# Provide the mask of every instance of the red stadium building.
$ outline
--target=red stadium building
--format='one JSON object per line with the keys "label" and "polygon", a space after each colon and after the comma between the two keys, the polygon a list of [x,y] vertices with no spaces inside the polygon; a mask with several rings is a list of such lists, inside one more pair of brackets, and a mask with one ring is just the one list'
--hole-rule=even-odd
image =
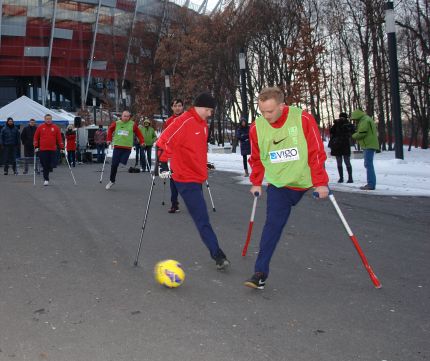
{"label": "red stadium building", "polygon": [[[118,106],[120,99],[125,97],[124,86],[132,75],[133,66],[144,66],[151,61],[161,22],[168,21],[174,7],[187,6],[198,12],[206,11],[207,0],[199,7],[189,1],[141,0],[0,0],[2,15],[0,21],[0,107],[22,95],[26,95],[40,103],[74,110],[86,104],[93,105],[93,100],[108,96]],[[133,41],[136,29],[143,29],[147,32],[145,43]],[[139,49],[139,56],[135,56],[137,45]]]}

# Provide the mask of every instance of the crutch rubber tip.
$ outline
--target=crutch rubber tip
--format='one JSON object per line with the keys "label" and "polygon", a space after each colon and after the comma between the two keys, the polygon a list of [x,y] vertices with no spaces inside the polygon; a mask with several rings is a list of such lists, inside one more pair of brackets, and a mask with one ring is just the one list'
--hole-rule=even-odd
{"label": "crutch rubber tip", "polygon": [[136,260],[134,263],[134,266],[137,266],[138,264],[138,262]]}

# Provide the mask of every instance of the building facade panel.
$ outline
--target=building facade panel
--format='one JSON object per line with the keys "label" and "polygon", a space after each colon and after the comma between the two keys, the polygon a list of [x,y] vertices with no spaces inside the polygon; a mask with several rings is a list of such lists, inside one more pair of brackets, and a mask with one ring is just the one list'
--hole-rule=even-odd
{"label": "building facade panel", "polygon": [[[109,82],[122,83],[126,68],[125,79],[131,79],[135,74],[136,67],[142,67],[147,60],[146,56],[151,54],[151,50],[158,35],[159,26],[151,26],[151,22],[158,22],[163,18],[164,0],[102,0],[99,8],[99,0],[58,0],[55,4],[55,0],[1,0],[0,67],[0,90],[11,78],[16,80],[17,88],[23,89],[32,82],[31,93],[37,93],[41,99],[47,75],[49,76],[48,88],[65,86],[69,81],[70,87],[63,90],[70,93],[70,88],[74,87],[75,93],[73,97],[80,97],[87,82],[101,84]],[[134,24],[134,34],[145,31],[147,36],[137,41],[133,41],[132,29]],[[90,60],[94,38],[95,42],[92,62]],[[125,60],[129,53],[128,64]],[[88,67],[92,63],[91,73]],[[155,32],[149,34],[151,28]]]}

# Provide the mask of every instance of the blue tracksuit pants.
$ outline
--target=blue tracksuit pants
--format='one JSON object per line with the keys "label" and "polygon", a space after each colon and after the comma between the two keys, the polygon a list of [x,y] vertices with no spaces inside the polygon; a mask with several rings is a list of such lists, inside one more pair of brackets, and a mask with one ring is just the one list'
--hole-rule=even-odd
{"label": "blue tracksuit pants", "polygon": [[267,189],[267,202],[266,221],[263,230],[260,242],[260,250],[255,265],[255,272],[263,272],[267,278],[269,271],[269,264],[278,242],[281,236],[283,229],[287,222],[293,205],[294,207],[300,200],[305,192],[306,191],[298,191],[286,188],[278,188],[270,184]]}
{"label": "blue tracksuit pants", "polygon": [[175,185],[175,181],[172,179],[170,179],[170,183],[171,197],[171,201],[172,207],[178,207],[178,191]]}
{"label": "blue tracksuit pants", "polygon": [[210,223],[206,204],[203,195],[202,185],[199,183],[188,183],[175,181],[174,183],[186,206],[199,232],[201,238],[203,242],[209,250],[210,256],[214,259],[221,257],[225,257],[225,255],[219,246],[217,238]]}

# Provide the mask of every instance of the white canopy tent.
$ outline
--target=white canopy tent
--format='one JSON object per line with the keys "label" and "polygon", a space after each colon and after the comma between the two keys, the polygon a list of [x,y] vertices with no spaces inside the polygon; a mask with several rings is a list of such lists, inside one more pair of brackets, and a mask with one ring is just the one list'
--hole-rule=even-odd
{"label": "white canopy tent", "polygon": [[25,96],[21,96],[21,97],[10,103],[0,109],[0,125],[4,125],[8,117],[12,117],[14,121],[15,125],[27,124],[31,118],[36,120],[37,123],[43,123],[45,114],[52,114],[53,122],[58,125],[64,125],[73,124],[73,120],[70,116],[57,113],[53,110],[49,109]]}

